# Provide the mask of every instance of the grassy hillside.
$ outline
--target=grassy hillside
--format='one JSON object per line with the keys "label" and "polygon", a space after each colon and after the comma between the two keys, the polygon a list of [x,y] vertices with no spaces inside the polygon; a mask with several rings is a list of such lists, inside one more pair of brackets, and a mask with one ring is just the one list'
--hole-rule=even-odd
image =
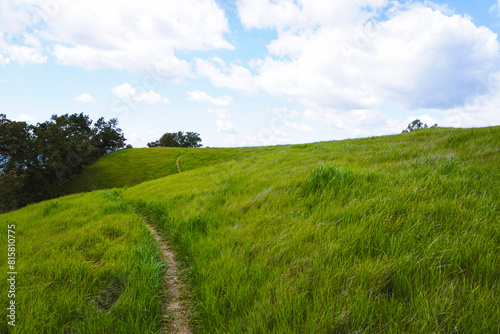
{"label": "grassy hillside", "polygon": [[181,151],[177,149],[161,148],[141,149],[130,149],[117,151],[107,155],[102,158],[95,164],[89,167],[81,174],[75,176],[67,181],[60,187],[63,194],[70,194],[101,189],[121,188],[128,186],[133,186],[142,182],[147,181],[177,173],[176,160]]}
{"label": "grassy hillside", "polygon": [[500,127],[468,130],[433,129],[395,136],[302,145],[265,148],[250,157],[142,184],[124,192],[123,197],[135,206],[177,244],[180,256],[187,268],[198,311],[194,319],[203,332],[217,333],[264,332],[284,333],[393,332],[496,332],[500,324],[500,286],[499,168]]}
{"label": "grassy hillside", "polygon": [[129,187],[148,181],[178,173],[176,164],[177,158],[182,157],[179,161],[179,165],[182,171],[186,171],[230,160],[237,160],[256,150],[254,149],[215,149],[205,148],[200,150],[181,148],[143,148],[122,150],[106,155],[95,164],[89,167],[82,173],[66,181],[61,187],[61,192],[65,195],[102,189]]}
{"label": "grassy hillside", "polygon": [[[2,224],[15,223],[25,230],[17,242],[25,248],[51,241],[72,261],[66,263],[47,248],[30,255],[22,276],[61,299],[51,271],[83,264],[92,268],[92,248],[73,247],[91,231],[107,243],[104,230],[110,225],[123,232],[123,248],[136,253],[152,241],[139,223],[140,218],[150,221],[176,246],[179,260],[184,266],[194,307],[190,321],[200,333],[384,333],[421,332],[496,333],[500,327],[500,227],[498,220],[500,205],[500,127],[476,129],[454,129],[434,128],[401,135],[300,145],[242,149],[124,150],[107,157],[118,162],[94,174],[94,180],[119,180],[128,189],[78,195],[36,205],[0,217]],[[51,308],[39,316],[37,329],[44,333],[43,323],[61,329],[65,320],[83,328],[104,314],[90,302],[115,279],[87,281],[82,277],[71,298],[83,300],[72,314],[56,322]],[[149,300],[151,286],[158,290],[156,249],[147,248],[151,254],[150,270],[135,274],[152,279],[136,296]],[[153,166],[162,152],[167,157],[150,177],[154,180],[131,187],[137,175],[148,173],[136,163],[136,155],[144,154],[143,166]],[[151,305],[137,307],[127,304],[132,310],[147,310],[152,326],[136,333],[153,333],[160,323],[156,299]],[[62,222],[79,231],[68,248],[58,230]],[[107,309],[116,316],[109,323],[121,323],[124,316],[119,312],[121,299]],[[122,276],[130,277],[135,267],[132,260],[123,260]],[[99,266],[114,265],[118,257],[101,258]],[[117,163],[134,171],[134,176],[126,176]],[[179,155],[182,174],[175,173],[175,161]],[[72,284],[66,280],[58,283],[70,292]],[[107,188],[109,183],[94,182],[95,188]],[[80,179],[73,184],[85,185],[84,179]],[[144,257],[136,256],[134,261],[145,261]],[[24,304],[31,309],[32,299]],[[35,241],[35,235],[47,241]],[[34,261],[46,257],[48,262]],[[7,239],[2,229],[2,242]],[[88,282],[101,282],[94,287]],[[143,313],[136,311],[131,318]],[[97,165],[107,163],[103,158]]]}
{"label": "grassy hillside", "polygon": [[[163,288],[160,279],[163,269],[155,241],[133,211],[117,202],[112,192],[94,192],[82,195],[75,195],[30,206],[18,211],[0,215],[2,250],[0,258],[6,276],[7,268],[7,242],[8,226],[14,231],[15,241],[16,273],[15,298],[10,298],[7,293],[9,289],[6,278],[0,281],[1,300],[2,304],[0,328],[0,333],[154,333],[161,327],[161,301],[158,293]],[[7,325],[7,306],[11,300],[15,301],[16,312],[15,327]]]}

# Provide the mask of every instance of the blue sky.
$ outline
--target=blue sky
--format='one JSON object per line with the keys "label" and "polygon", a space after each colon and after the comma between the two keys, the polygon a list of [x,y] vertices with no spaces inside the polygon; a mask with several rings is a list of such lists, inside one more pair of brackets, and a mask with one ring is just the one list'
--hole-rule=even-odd
{"label": "blue sky", "polygon": [[193,131],[200,133],[205,146],[231,147],[300,143],[400,133],[412,119],[419,118],[429,124],[458,127],[500,125],[500,46],[498,36],[500,29],[500,5],[493,0],[458,1],[320,0],[191,0],[178,1],[136,0],[109,1],[89,0],[0,0],[0,112],[12,119],[36,123],[48,120],[52,114],[86,113],[95,121],[100,117],[117,118],[129,144],[141,148],[166,132]]}

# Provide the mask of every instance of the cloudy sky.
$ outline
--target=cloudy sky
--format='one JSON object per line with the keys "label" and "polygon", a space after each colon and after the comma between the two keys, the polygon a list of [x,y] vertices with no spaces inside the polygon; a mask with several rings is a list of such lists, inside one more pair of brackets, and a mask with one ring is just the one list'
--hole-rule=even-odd
{"label": "cloudy sky", "polygon": [[410,121],[419,118],[429,124],[458,127],[500,125],[500,46],[497,34],[500,30],[500,4],[492,0],[424,1],[356,0],[112,0],[0,0],[0,112],[12,119],[36,123],[48,120],[52,114],[86,113],[95,121],[100,117],[117,118],[129,144],[140,148],[167,132],[192,131],[200,133],[205,146],[248,146],[299,143],[400,133]]}

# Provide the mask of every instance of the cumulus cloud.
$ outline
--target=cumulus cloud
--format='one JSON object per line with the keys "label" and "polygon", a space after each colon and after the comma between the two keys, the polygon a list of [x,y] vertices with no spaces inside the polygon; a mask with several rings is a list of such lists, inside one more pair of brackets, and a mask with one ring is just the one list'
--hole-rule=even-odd
{"label": "cumulus cloud", "polygon": [[123,85],[118,86],[111,89],[113,94],[116,98],[128,100],[139,103],[157,104],[158,103],[167,104],[171,102],[166,98],[162,98],[160,94],[151,90],[144,92],[140,92],[138,91],[128,83],[124,83]]}
{"label": "cumulus cloud", "polygon": [[[35,36],[28,34],[22,36],[18,38],[16,43],[12,43],[11,38],[0,31],[0,55],[0,65],[4,65],[14,61],[18,63],[22,66],[28,64],[44,63],[47,61],[47,57],[42,54],[42,49],[40,41]],[[6,54],[6,58],[1,55]]]}
{"label": "cumulus cloud", "polygon": [[488,80],[481,80],[481,83],[476,87],[474,95],[471,96],[461,105],[441,111],[442,117],[438,124],[443,126],[462,127],[476,127],[491,126],[500,124],[500,112],[497,111],[500,104],[500,73],[496,73],[491,75]]}
{"label": "cumulus cloud", "polygon": [[247,132],[239,134],[231,134],[226,137],[225,142],[230,146],[262,146],[282,144],[286,144],[290,143],[290,138],[289,134],[285,131],[276,130],[272,130],[268,128],[265,128],[255,132]]}
{"label": "cumulus cloud", "polygon": [[[37,7],[34,1],[4,0],[0,2],[0,32],[7,32],[15,34],[21,34],[27,24],[34,23],[33,17],[37,10]],[[21,6],[22,3],[25,6]]]}
{"label": "cumulus cloud", "polygon": [[339,124],[339,126],[362,126],[369,115],[378,115],[381,106],[387,103],[396,103],[402,110],[431,109],[443,111],[453,109],[475,94],[478,85],[500,71],[499,43],[496,35],[489,28],[476,26],[468,16],[454,15],[447,7],[437,6],[430,2],[403,4],[381,0],[334,1],[306,0],[243,0],[239,3],[238,12],[242,23],[248,29],[275,29],[278,36],[267,45],[269,55],[246,64],[226,64],[219,59],[199,60],[196,64],[198,74],[208,78],[216,87],[225,87],[245,92],[265,91],[272,95],[298,101],[320,118],[335,119],[349,111],[357,124]]}
{"label": "cumulus cloud", "polygon": [[[229,32],[227,19],[223,11],[214,0],[199,0],[167,1],[145,0],[139,2],[134,0],[112,1],[89,0],[85,1],[52,1],[48,5],[46,1],[34,0],[5,0],[0,3],[0,30],[9,35],[17,37],[24,31],[35,31],[38,38],[50,44],[51,53],[61,64],[79,66],[92,70],[100,68],[131,71],[141,73],[151,73],[166,80],[179,80],[190,74],[190,64],[174,55],[177,50],[184,51],[234,48],[223,36]],[[13,39],[8,43],[12,47],[19,45]],[[25,53],[29,50],[21,49],[17,53]],[[12,60],[23,59],[19,54],[17,59]]]}
{"label": "cumulus cloud", "polygon": [[86,93],[83,93],[75,97],[75,101],[87,103],[91,103],[96,102],[94,98],[90,95]]}
{"label": "cumulus cloud", "polygon": [[30,123],[34,123],[36,120],[32,117],[29,115],[23,113],[14,118],[14,121]]}
{"label": "cumulus cloud", "polygon": [[255,93],[258,89],[255,79],[250,71],[246,68],[240,65],[232,64],[228,67],[223,60],[217,57],[214,57],[209,60],[201,59],[196,59],[196,68],[198,75],[209,78],[212,84],[217,87],[225,87],[242,91],[248,93]]}
{"label": "cumulus cloud", "polygon": [[498,0],[497,3],[493,4],[490,8],[490,14],[497,16],[500,16],[500,0]]}
{"label": "cumulus cloud", "polygon": [[[130,133],[132,134],[127,134],[127,143],[133,146],[133,147],[137,147],[143,145],[145,144],[143,143],[150,141],[154,141],[154,139],[147,140],[149,139],[147,137],[146,139],[143,135],[135,133]],[[156,136],[151,136],[154,137]],[[156,138],[158,137],[157,135]]]}
{"label": "cumulus cloud", "polygon": [[284,125],[286,127],[294,129],[299,131],[306,132],[314,132],[314,129],[311,127],[307,125],[300,125],[296,123],[292,122],[285,122]]}
{"label": "cumulus cloud", "polygon": [[[320,26],[343,25],[355,23],[363,21],[373,11],[383,8],[388,4],[389,0],[362,0],[340,1],[306,0],[278,0],[274,1],[264,0],[243,0],[239,2],[238,11],[242,24],[247,28],[274,28],[281,32],[281,31],[289,29],[297,31],[302,30],[315,29]],[[364,7],[364,11],[359,9]]]}
{"label": "cumulus cloud", "polygon": [[496,34],[484,27],[476,27],[469,19],[458,15],[448,16],[428,8],[418,7],[397,14],[391,20],[380,23],[380,33],[366,49],[353,57],[357,68],[367,75],[363,75],[364,79],[374,87],[377,94],[383,99],[395,101],[409,108],[447,108],[463,102],[464,98],[473,94],[480,80],[499,70],[499,45]]}
{"label": "cumulus cloud", "polygon": [[9,64],[10,60],[8,58],[4,58],[4,57],[1,53],[0,56],[0,66],[1,66]]}
{"label": "cumulus cloud", "polygon": [[228,120],[225,120],[221,119],[216,121],[217,132],[228,133],[235,133],[235,128],[232,122]]}
{"label": "cumulus cloud", "polygon": [[228,106],[232,105],[233,101],[231,97],[227,95],[223,96],[224,97],[215,98],[211,96],[205,92],[201,91],[190,91],[192,92],[188,92],[188,99],[191,101],[222,107]]}
{"label": "cumulus cloud", "polygon": [[231,119],[231,116],[228,111],[224,108],[219,108],[217,109],[208,109],[206,112],[210,114],[215,114],[218,118],[215,123],[217,130],[217,132],[226,133],[236,133],[236,130],[234,125]]}
{"label": "cumulus cloud", "polygon": [[214,114],[218,116],[219,119],[223,119],[226,120],[230,119],[230,115],[226,108],[221,108],[213,109],[211,108],[206,111],[206,112],[210,114]]}
{"label": "cumulus cloud", "polygon": [[53,32],[50,36],[56,43],[53,53],[62,64],[81,66],[90,69],[100,68],[125,69],[152,73],[168,80],[178,80],[190,74],[190,64],[175,56],[174,50],[204,50],[221,48],[232,49],[232,45],[225,40],[223,34],[228,32],[228,24],[224,13],[213,0],[188,0],[180,2],[147,0],[139,2],[133,0],[104,2],[97,0],[83,1],[64,7],[55,19],[48,21]]}

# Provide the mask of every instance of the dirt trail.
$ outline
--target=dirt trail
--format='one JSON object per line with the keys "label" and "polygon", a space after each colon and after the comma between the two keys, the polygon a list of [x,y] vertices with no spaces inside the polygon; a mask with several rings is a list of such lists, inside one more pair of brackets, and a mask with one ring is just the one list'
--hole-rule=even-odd
{"label": "dirt trail", "polygon": [[177,168],[180,174],[181,172],[182,174],[182,172],[179,165],[179,160],[181,156],[179,156],[176,161]]}
{"label": "dirt trail", "polygon": [[161,237],[153,226],[146,224],[151,233],[159,244],[162,255],[162,261],[167,264],[168,268],[164,276],[164,280],[167,285],[168,290],[170,294],[170,299],[164,310],[164,314],[173,319],[168,329],[163,331],[163,334],[171,333],[174,334],[190,334],[191,330],[188,324],[187,317],[187,307],[181,296],[184,289],[184,284],[181,279],[177,262],[176,262],[174,253],[168,243]]}

